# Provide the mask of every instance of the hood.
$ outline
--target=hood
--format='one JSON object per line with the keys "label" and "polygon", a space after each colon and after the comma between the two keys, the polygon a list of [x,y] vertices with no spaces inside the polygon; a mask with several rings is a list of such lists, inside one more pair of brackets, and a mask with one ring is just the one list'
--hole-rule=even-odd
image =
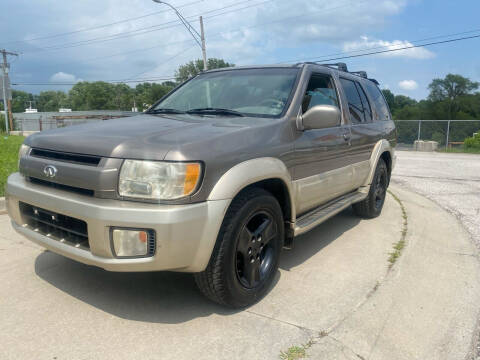
{"label": "hood", "polygon": [[25,140],[26,144],[32,147],[66,152],[119,158],[163,160],[171,149],[179,149],[184,144],[201,143],[249,128],[253,128],[271,119],[266,119],[243,117],[232,117],[184,115],[155,115],[144,114],[136,116],[103,121],[90,124],[77,125],[41,132],[30,136]]}

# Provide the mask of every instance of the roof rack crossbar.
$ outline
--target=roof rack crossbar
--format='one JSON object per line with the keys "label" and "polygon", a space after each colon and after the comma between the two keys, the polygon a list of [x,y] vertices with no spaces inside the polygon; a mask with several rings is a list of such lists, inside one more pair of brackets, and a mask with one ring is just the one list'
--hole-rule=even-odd
{"label": "roof rack crossbar", "polygon": [[319,63],[319,65],[321,65],[331,67],[337,67],[339,71],[348,72],[348,69],[346,64],[341,62],[338,63],[322,64]]}

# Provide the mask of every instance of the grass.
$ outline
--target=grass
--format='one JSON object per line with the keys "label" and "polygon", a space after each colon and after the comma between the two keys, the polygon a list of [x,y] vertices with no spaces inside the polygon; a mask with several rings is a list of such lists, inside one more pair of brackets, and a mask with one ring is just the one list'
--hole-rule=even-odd
{"label": "grass", "polygon": [[10,174],[18,170],[18,151],[20,147],[24,140],[24,137],[20,136],[8,136],[8,137],[4,134],[0,134],[0,197],[3,197],[5,193],[5,186],[7,178]]}
{"label": "grass", "polygon": [[408,219],[407,215],[406,210],[401,200],[395,194],[388,190],[388,192],[397,202],[400,206],[402,213],[403,222],[402,227],[401,237],[399,241],[395,243],[393,247],[393,251],[389,255],[388,261],[389,263],[389,268],[391,268],[400,256],[404,248],[406,243],[406,239],[408,224]]}
{"label": "grass", "polygon": [[480,154],[480,149],[478,148],[466,148],[463,146],[457,146],[459,147],[455,147],[447,148],[447,149],[444,147],[439,148],[437,151],[445,153],[463,153]]}
{"label": "grass", "polygon": [[285,360],[290,360],[303,359],[307,357],[307,350],[314,344],[314,340],[311,340],[305,344],[298,346],[292,346],[286,351],[281,351],[280,355],[280,359]]}

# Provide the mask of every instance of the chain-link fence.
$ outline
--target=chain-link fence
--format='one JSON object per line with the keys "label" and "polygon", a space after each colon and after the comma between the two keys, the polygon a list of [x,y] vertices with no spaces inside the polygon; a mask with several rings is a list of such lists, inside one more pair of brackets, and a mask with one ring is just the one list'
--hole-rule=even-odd
{"label": "chain-link fence", "polygon": [[465,138],[470,137],[475,133],[480,132],[480,120],[395,120],[397,131],[399,146],[402,148],[412,148],[415,140],[426,140],[438,142],[439,147],[448,148],[462,147]]}

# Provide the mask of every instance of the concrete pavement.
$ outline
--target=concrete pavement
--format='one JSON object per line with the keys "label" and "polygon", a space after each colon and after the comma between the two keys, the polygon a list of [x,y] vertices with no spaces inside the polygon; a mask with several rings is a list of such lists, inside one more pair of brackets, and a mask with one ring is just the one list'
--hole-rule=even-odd
{"label": "concrete pavement", "polygon": [[347,210],[297,240],[293,251],[284,252],[275,286],[263,300],[245,311],[226,310],[204,299],[196,289],[190,274],[162,273],[112,273],[80,264],[43,250],[13,232],[7,216],[0,216],[0,323],[0,339],[2,358],[69,359],[127,359],[132,357],[150,359],[277,359],[282,350],[314,340],[306,354],[315,359],[463,359],[469,349],[477,310],[475,305],[480,299],[480,271],[475,251],[463,229],[453,217],[428,200],[393,186],[392,190],[403,200],[408,216],[407,244],[404,253],[389,272],[387,260],[393,245],[400,239],[402,226],[401,208],[389,194],[381,217],[371,220],[360,220]]}

